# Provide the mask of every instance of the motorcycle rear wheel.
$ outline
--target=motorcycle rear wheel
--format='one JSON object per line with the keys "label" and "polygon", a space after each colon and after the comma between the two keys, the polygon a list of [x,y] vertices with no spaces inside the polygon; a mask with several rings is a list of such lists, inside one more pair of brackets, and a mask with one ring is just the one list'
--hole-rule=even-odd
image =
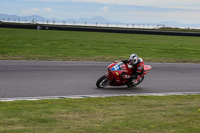
{"label": "motorcycle rear wheel", "polygon": [[129,87],[134,87],[138,85],[144,80],[144,76],[142,77],[141,77],[137,83],[134,83],[134,81],[135,79],[130,80],[125,84]]}
{"label": "motorcycle rear wheel", "polygon": [[99,88],[104,88],[109,85],[109,81],[107,77],[104,75],[98,79],[96,83],[96,86]]}

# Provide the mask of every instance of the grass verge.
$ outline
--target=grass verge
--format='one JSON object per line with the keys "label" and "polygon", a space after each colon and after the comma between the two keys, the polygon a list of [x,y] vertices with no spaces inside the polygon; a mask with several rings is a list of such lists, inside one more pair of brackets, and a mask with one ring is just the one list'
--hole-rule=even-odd
{"label": "grass verge", "polygon": [[189,132],[196,133],[200,131],[200,95],[187,95],[185,96],[121,96],[117,97],[97,98],[71,99],[46,100],[28,101],[0,102],[0,133],[7,133],[46,133],[53,132],[58,133],[69,132],[80,133],[91,132],[98,133],[127,132],[125,133],[134,132],[140,132],[145,133],[150,132],[155,133],[159,132],[166,133],[187,133]]}
{"label": "grass verge", "polygon": [[198,37],[169,36],[153,35],[129,34],[106,33],[88,32],[62,31],[58,31],[19,29],[0,28],[0,60],[62,60],[91,61],[111,61],[115,60],[126,59],[132,53],[136,53],[146,61],[144,62],[183,62],[200,63],[200,38]]}

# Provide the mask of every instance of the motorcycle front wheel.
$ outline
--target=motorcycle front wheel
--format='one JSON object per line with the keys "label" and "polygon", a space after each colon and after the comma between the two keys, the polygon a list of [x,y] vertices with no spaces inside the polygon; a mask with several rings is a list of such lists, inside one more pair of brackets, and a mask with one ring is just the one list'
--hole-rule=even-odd
{"label": "motorcycle front wheel", "polygon": [[109,85],[110,82],[109,82],[108,78],[104,75],[98,79],[96,83],[96,86],[99,88],[104,88]]}

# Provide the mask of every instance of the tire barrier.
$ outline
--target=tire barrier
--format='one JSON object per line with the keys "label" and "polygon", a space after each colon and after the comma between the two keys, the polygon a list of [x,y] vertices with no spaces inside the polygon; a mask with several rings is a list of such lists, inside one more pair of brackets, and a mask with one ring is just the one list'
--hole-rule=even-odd
{"label": "tire barrier", "polygon": [[0,27],[9,28],[16,28],[29,29],[46,30],[58,30],[75,31],[80,31],[97,32],[101,32],[114,33],[118,33],[135,34],[145,34],[158,35],[162,35],[179,36],[191,36],[200,37],[200,32],[191,32],[173,31],[169,31],[153,30],[135,29],[116,28],[102,27],[95,27],[77,26],[61,26],[51,25],[33,24],[18,24],[0,23]]}

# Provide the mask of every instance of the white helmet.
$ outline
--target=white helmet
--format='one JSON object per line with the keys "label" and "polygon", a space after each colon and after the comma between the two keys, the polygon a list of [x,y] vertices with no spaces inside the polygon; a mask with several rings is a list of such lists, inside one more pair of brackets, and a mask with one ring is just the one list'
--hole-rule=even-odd
{"label": "white helmet", "polygon": [[138,63],[138,56],[135,54],[131,54],[129,58],[131,65],[134,65]]}

